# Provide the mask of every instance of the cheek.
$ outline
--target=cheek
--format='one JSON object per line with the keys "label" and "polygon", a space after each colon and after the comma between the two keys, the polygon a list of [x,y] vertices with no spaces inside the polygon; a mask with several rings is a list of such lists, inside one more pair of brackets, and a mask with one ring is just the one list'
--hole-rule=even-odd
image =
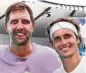
{"label": "cheek", "polygon": [[25,27],[28,29],[26,30],[32,33],[33,31],[33,27]]}
{"label": "cheek", "polygon": [[16,28],[14,27],[13,27],[10,25],[7,27],[8,33],[14,32],[12,31]]}
{"label": "cheek", "polygon": [[55,43],[53,43],[53,46],[56,50],[58,48],[59,44]]}
{"label": "cheek", "polygon": [[75,39],[71,39],[70,42],[76,44],[77,42],[78,41],[74,38]]}

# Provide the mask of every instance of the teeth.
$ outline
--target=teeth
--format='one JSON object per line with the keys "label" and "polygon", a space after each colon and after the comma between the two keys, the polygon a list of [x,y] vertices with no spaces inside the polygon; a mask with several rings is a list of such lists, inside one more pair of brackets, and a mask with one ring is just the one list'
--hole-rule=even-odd
{"label": "teeth", "polygon": [[25,35],[22,33],[17,33],[17,35]]}
{"label": "teeth", "polygon": [[65,48],[62,48],[62,51],[69,49],[67,48],[69,47]]}

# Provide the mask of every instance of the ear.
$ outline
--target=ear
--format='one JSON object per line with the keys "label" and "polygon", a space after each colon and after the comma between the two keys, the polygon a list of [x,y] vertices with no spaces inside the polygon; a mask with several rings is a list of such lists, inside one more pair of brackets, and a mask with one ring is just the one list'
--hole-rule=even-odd
{"label": "ear", "polygon": [[5,30],[8,34],[7,24],[5,24]]}
{"label": "ear", "polygon": [[32,24],[33,32],[35,28],[35,24]]}
{"label": "ear", "polygon": [[35,24],[32,24],[32,27],[35,28]]}
{"label": "ear", "polygon": [[77,41],[77,43],[80,44],[80,38],[78,36]]}

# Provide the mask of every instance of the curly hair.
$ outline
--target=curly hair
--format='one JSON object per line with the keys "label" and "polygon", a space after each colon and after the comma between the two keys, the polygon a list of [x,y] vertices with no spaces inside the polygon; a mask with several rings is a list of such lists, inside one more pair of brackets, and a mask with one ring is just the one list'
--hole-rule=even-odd
{"label": "curly hair", "polygon": [[51,44],[52,44],[52,41],[50,37],[50,30],[52,26],[56,23],[64,21],[67,22],[72,23],[75,27],[77,31],[78,35],[78,36],[75,34],[77,38],[78,37],[80,40],[80,42],[79,46],[82,42],[82,38],[81,37],[79,24],[81,23],[76,19],[71,17],[60,17],[58,18],[54,21],[49,24],[47,28],[46,27],[48,37]]}

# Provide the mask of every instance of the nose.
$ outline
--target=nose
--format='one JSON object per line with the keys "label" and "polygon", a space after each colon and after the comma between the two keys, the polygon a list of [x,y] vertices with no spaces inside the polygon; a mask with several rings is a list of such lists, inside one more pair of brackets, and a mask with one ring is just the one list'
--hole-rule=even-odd
{"label": "nose", "polygon": [[63,38],[61,40],[61,44],[65,45],[67,42],[67,40]]}
{"label": "nose", "polygon": [[22,25],[21,20],[19,20],[19,21],[16,28],[19,29],[23,29],[23,23]]}

